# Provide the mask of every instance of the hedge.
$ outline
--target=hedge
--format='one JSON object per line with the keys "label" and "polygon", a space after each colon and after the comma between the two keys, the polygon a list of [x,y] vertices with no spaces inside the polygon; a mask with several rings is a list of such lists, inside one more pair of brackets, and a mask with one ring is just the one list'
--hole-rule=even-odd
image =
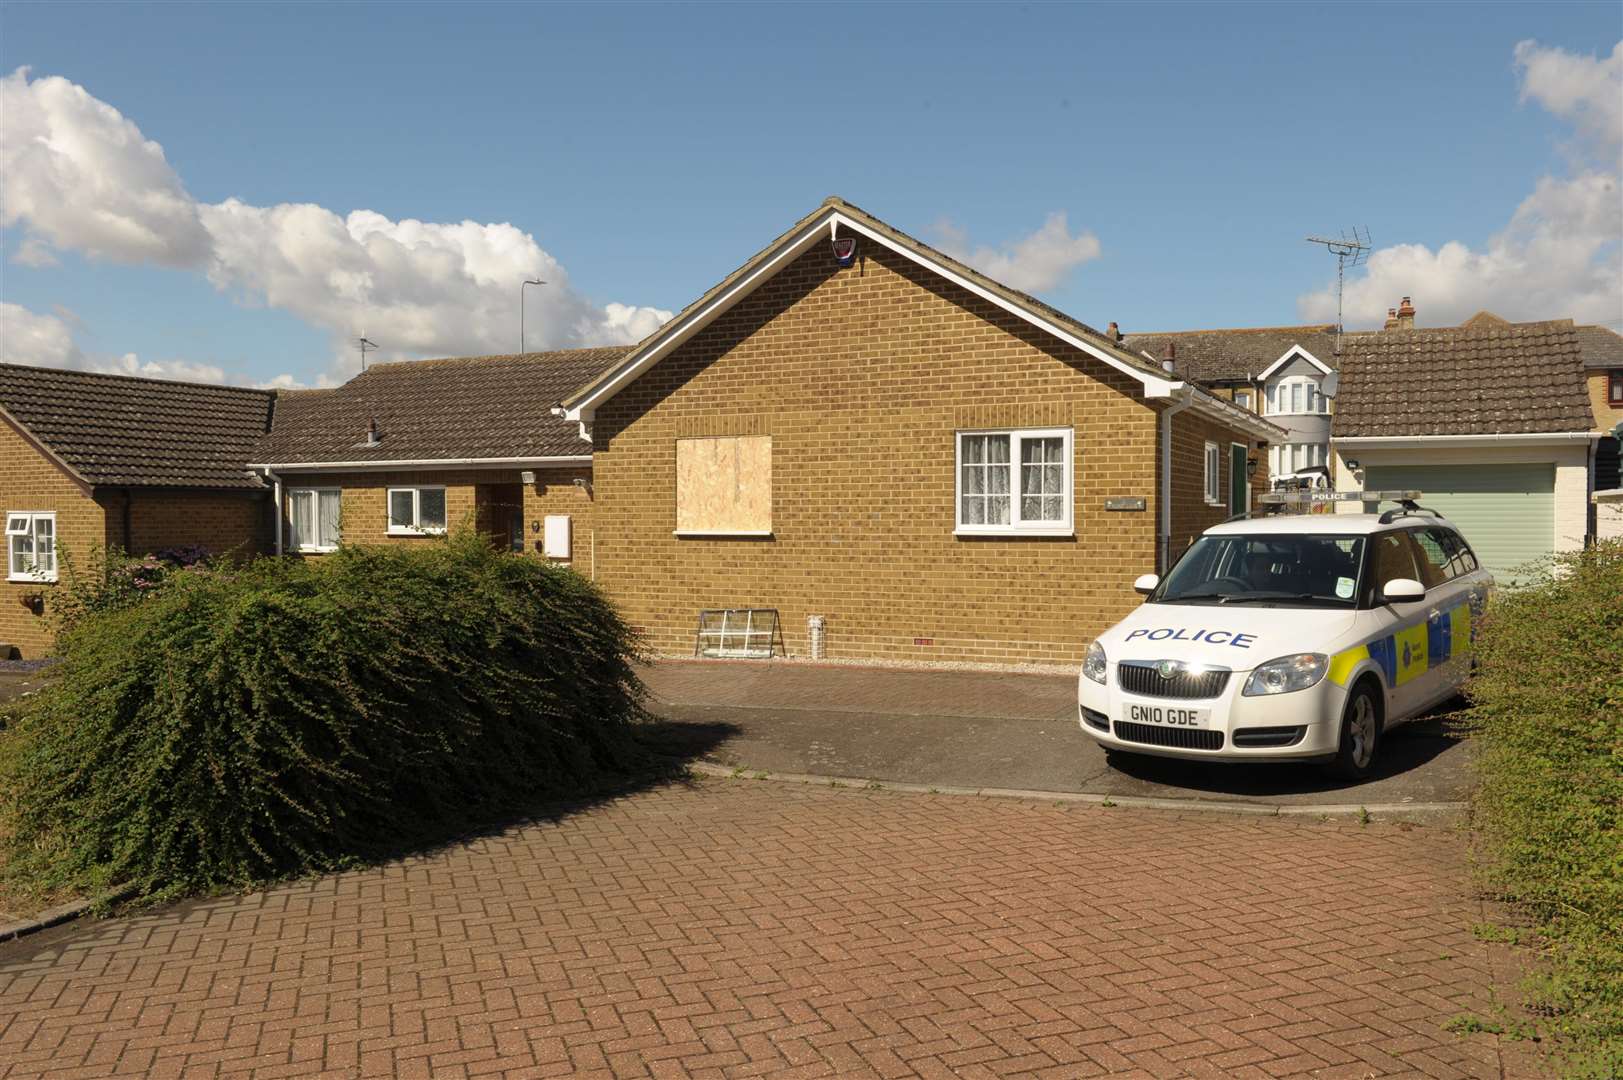
{"label": "hedge", "polygon": [[1609,541],[1583,552],[1560,557],[1547,578],[1535,586],[1499,595],[1490,606],[1476,640],[1478,672],[1469,685],[1480,783],[1473,802],[1477,869],[1490,892],[1521,907],[1532,920],[1542,953],[1529,986],[1534,1010],[1550,1015],[1570,1076],[1623,1077],[1623,542]]}
{"label": "hedge", "polygon": [[337,868],[549,800],[610,788],[651,764],[633,738],[643,692],[633,667],[639,644],[630,628],[589,580],[530,557],[500,553],[472,534],[412,548],[344,549],[322,560],[264,559],[240,567],[199,567],[171,572],[139,598],[124,588],[115,602],[85,602],[57,642],[62,661],[49,688],[15,708],[0,746],[0,836],[6,836],[8,877],[34,891],[95,891],[112,883],[131,883],[146,897],[170,896]]}

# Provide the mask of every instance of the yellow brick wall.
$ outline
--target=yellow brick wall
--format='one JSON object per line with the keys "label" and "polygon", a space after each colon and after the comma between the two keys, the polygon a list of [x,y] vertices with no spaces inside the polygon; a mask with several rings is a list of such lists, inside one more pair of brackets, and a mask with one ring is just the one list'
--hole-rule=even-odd
{"label": "yellow brick wall", "polygon": [[576,477],[589,481],[590,467],[536,469],[536,483],[523,487],[520,469],[471,469],[299,475],[283,474],[284,502],[292,488],[341,488],[340,530],[342,543],[358,545],[430,543],[433,538],[387,534],[387,490],[392,487],[445,486],[448,528],[468,526],[488,532],[506,528],[489,514],[479,514],[481,487],[498,489],[504,497],[510,489],[519,489],[523,508],[524,550],[539,554],[542,536],[531,528],[550,514],[569,514],[572,518],[572,564],[583,572],[589,572],[592,500],[587,489],[574,485]]}
{"label": "yellow brick wall", "polygon": [[[93,548],[106,546],[104,509],[6,420],[0,419],[0,511],[55,511],[58,546],[59,579],[67,580],[69,561],[82,568],[88,563]],[[52,640],[49,611],[50,597],[58,586],[36,583],[16,583],[4,580],[9,574],[0,572],[0,644],[15,647],[25,659],[47,654]],[[38,616],[21,605],[22,597],[43,592],[46,596],[47,614]],[[9,544],[2,551],[8,561],[4,569],[9,572]]]}
{"label": "yellow brick wall", "polygon": [[[1184,410],[1173,417],[1172,520],[1169,554],[1174,561],[1203,530],[1226,520],[1233,515],[1228,505],[1230,474],[1230,443],[1245,442],[1249,457],[1257,459],[1257,468],[1250,482],[1251,510],[1257,512],[1257,497],[1269,489],[1267,449],[1259,450],[1253,437]],[[1214,506],[1205,502],[1205,444],[1209,441],[1218,444],[1221,459],[1219,485],[1221,505]]]}
{"label": "yellow brick wall", "polygon": [[171,548],[200,545],[213,555],[244,558],[270,551],[271,538],[269,493],[232,493],[135,489],[129,494],[128,532],[125,536],[124,492],[116,490],[99,495],[107,511],[107,533],[111,543],[134,555],[145,555]]}
{"label": "yellow brick wall", "polygon": [[[667,357],[599,410],[594,425],[598,578],[658,651],[691,651],[698,609],[728,606],[777,607],[790,654],[805,654],[807,615],[827,616],[826,655],[904,660],[1079,661],[1088,641],[1139,603],[1130,582],[1155,566],[1158,462],[1157,409],[1141,401],[1137,382],[873,244],[850,269],[839,270],[821,244]],[[1074,538],[955,538],[955,431],[983,427],[1073,427]],[[772,436],[772,536],[761,540],[674,537],[675,440],[684,436],[770,434]],[[1106,512],[1106,498],[1144,496],[1143,512]]]}
{"label": "yellow brick wall", "polygon": [[1608,372],[1603,369],[1591,369],[1586,372],[1586,379],[1592,411],[1596,421],[1598,430],[1611,431],[1618,423],[1623,422],[1623,409],[1611,405],[1608,400]]}

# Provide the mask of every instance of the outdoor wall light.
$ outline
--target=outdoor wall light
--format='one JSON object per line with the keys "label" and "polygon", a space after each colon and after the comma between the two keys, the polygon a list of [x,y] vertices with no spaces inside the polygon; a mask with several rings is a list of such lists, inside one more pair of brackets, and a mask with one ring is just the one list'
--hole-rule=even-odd
{"label": "outdoor wall light", "polygon": [[1245,470],[1248,479],[1253,478],[1258,467],[1258,459],[1253,456],[1247,459]]}

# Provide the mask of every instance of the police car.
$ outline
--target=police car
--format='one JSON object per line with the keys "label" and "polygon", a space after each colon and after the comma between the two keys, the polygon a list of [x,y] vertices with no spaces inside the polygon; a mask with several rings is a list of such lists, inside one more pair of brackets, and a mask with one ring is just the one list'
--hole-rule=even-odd
{"label": "police car", "polygon": [[1091,643],[1078,681],[1081,729],[1110,750],[1217,761],[1303,761],[1329,764],[1337,774],[1356,780],[1370,774],[1385,731],[1455,694],[1469,672],[1471,628],[1493,582],[1455,526],[1415,503],[1419,491],[1262,495],[1269,510],[1304,504],[1327,511],[1339,500],[1400,503],[1385,513],[1279,513],[1223,523],[1204,532],[1162,577],[1147,573],[1134,584],[1147,602]]}

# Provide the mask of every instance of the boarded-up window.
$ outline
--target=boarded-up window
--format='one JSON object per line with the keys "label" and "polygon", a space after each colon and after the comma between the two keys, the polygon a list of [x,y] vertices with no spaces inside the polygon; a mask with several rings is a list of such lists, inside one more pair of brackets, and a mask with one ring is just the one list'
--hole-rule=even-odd
{"label": "boarded-up window", "polygon": [[676,532],[687,534],[763,535],[771,532],[771,436],[740,436],[732,437],[678,439],[676,445]]}

